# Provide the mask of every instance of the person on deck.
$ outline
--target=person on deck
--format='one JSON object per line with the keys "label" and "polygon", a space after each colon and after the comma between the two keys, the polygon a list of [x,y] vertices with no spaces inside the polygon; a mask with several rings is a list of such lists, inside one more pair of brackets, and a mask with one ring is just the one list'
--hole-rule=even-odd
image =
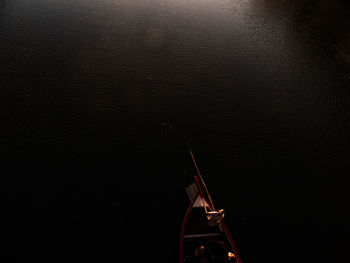
{"label": "person on deck", "polygon": [[203,245],[201,245],[197,247],[195,251],[196,262],[201,263],[208,263],[207,252],[207,250],[205,246]]}
{"label": "person on deck", "polygon": [[236,262],[236,258],[234,254],[233,253],[228,251],[226,247],[224,242],[220,240],[211,240],[209,248],[210,248],[209,253],[210,257],[209,258],[209,262],[212,263],[219,263]]}

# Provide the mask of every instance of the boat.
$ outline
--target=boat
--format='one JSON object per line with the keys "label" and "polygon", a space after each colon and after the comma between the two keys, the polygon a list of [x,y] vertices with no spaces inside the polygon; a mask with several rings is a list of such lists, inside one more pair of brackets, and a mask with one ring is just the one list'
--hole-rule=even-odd
{"label": "boat", "polygon": [[242,263],[236,246],[229,230],[224,221],[224,209],[216,210],[206,185],[200,172],[192,151],[188,146],[190,155],[195,168],[195,172],[192,179],[192,183],[185,188],[190,201],[189,206],[185,214],[181,228],[179,250],[179,263],[193,263],[228,262]]}

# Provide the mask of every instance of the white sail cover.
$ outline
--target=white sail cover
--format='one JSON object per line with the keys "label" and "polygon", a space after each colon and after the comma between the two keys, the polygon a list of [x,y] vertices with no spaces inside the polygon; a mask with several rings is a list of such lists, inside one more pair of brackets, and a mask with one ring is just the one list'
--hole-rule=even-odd
{"label": "white sail cover", "polygon": [[[210,207],[206,200],[199,195],[199,190],[196,183],[192,183],[191,185],[186,188],[186,191],[188,195],[191,202],[195,201],[193,207]],[[195,197],[197,199],[194,201]]]}
{"label": "white sail cover", "polygon": [[209,207],[207,208],[211,207],[209,205],[204,198],[200,197],[200,196],[199,194],[195,202],[194,203],[193,207]]}

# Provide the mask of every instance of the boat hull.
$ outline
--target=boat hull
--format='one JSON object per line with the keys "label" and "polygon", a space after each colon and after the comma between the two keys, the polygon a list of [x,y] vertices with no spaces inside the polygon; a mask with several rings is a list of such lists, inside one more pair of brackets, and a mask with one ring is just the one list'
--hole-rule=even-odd
{"label": "boat hull", "polygon": [[209,203],[204,196],[198,181],[196,177],[196,183],[197,191],[188,191],[191,202],[185,214],[181,229],[179,249],[179,263],[185,263],[200,262],[201,255],[199,255],[201,250],[209,250],[209,254],[205,255],[210,257],[210,248],[216,243],[222,244],[228,252],[231,252],[235,257],[226,262],[234,262],[241,263],[237,248],[234,242],[231,234],[227,226],[223,221],[213,226],[208,223],[206,211],[211,208]]}

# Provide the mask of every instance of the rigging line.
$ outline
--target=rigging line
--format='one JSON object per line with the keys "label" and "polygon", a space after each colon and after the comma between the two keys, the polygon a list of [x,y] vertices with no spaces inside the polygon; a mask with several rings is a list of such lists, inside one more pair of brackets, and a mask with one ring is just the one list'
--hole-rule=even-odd
{"label": "rigging line", "polygon": [[196,162],[190,146],[188,143],[189,152],[193,161],[197,172],[199,176],[204,187],[209,199],[211,205],[213,210],[215,211],[215,208],[210,195],[207,188],[205,183],[203,179],[199,170],[199,168]]}

